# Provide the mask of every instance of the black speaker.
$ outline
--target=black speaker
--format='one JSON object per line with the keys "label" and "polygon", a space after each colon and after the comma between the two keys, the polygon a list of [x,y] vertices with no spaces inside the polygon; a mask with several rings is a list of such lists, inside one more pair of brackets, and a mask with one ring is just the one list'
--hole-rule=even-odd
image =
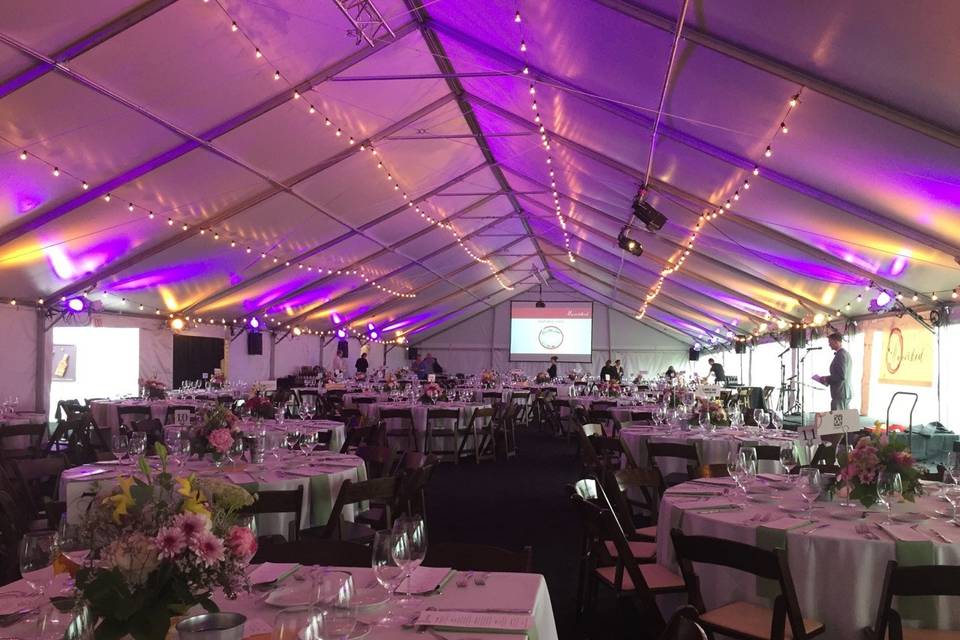
{"label": "black speaker", "polygon": [[746,353],[747,349],[747,344],[745,341],[737,340],[734,344],[734,350],[736,354],[742,354]]}
{"label": "black speaker", "polygon": [[263,334],[258,332],[247,332],[247,351],[248,355],[262,355],[263,351]]}
{"label": "black speaker", "polygon": [[806,332],[804,328],[800,327],[791,327],[789,337],[789,345],[791,349],[800,348],[804,348],[806,344]]}
{"label": "black speaker", "polygon": [[342,358],[349,358],[349,344],[347,340],[339,340],[337,344],[337,354]]}
{"label": "black speaker", "polygon": [[407,358],[410,360],[416,360],[419,356],[419,352],[417,347],[407,347]]}
{"label": "black speaker", "polygon": [[633,212],[636,217],[645,224],[648,231],[654,232],[659,230],[663,227],[667,220],[665,216],[646,201],[640,202],[635,200],[633,204]]}
{"label": "black speaker", "polygon": [[689,361],[698,361],[699,359],[700,354],[700,350],[695,349],[690,347],[689,352]]}

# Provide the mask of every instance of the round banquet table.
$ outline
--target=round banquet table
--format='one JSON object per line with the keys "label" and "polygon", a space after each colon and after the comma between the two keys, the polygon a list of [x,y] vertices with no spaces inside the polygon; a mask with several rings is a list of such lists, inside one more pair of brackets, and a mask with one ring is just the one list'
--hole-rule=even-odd
{"label": "round banquet table", "polygon": [[[329,452],[304,453],[279,449],[275,455],[269,452],[263,465],[241,463],[218,470],[210,459],[189,459],[183,467],[171,462],[170,471],[175,475],[195,474],[199,478],[219,478],[242,486],[252,493],[261,490],[294,490],[301,485],[304,489],[300,528],[324,525],[327,521],[340,488],[345,480],[360,481],[367,479],[364,461],[358,457]],[[95,485],[99,483],[101,490],[114,483],[120,475],[136,474],[135,464],[119,465],[112,461],[75,467],[62,472],[60,483],[60,498],[66,502],[68,523],[79,523],[91,497],[83,495],[96,490]],[[257,516],[257,535],[287,535],[292,518],[291,514],[263,514]],[[344,508],[344,519],[351,520],[353,516],[352,508]]]}
{"label": "round banquet table", "polygon": [[[874,623],[887,562],[894,559],[903,564],[960,564],[960,528],[934,513],[950,506],[938,496],[936,486],[926,485],[930,494],[919,497],[915,503],[902,502],[894,505],[894,521],[903,519],[908,512],[927,516],[915,531],[910,524],[895,523],[885,531],[876,526],[887,518],[883,512],[829,502],[816,502],[810,520],[805,513],[790,513],[802,502],[795,489],[779,481],[758,481],[759,489],[769,491],[769,502],[759,503],[746,500],[742,492],[732,488],[724,495],[694,497],[687,493],[722,490],[718,479],[710,479],[709,483],[693,481],[668,489],[661,503],[657,535],[657,563],[678,572],[669,531],[678,526],[685,534],[712,536],[767,548],[784,545],[803,617],[825,623],[824,640],[858,638],[861,629]],[[769,605],[771,593],[750,575],[725,568],[699,564],[697,569],[706,606],[710,609],[739,599]],[[894,605],[905,619],[905,626],[960,629],[960,608],[953,598],[926,598],[905,608],[896,599]],[[664,598],[660,605],[666,616],[681,602]],[[866,522],[871,535],[857,534],[856,524]],[[837,519],[837,514],[852,514],[853,519]]]}
{"label": "round banquet table", "polygon": [[[438,609],[478,611],[520,610],[529,612],[531,622],[525,634],[505,635],[475,632],[442,632],[448,638],[530,638],[536,640],[557,640],[558,635],[549,593],[544,577],[536,573],[487,573],[486,585],[470,583],[462,589],[455,586],[456,579],[448,580],[443,587],[429,595],[416,597],[415,604],[409,611],[413,614],[429,606]],[[264,593],[255,590],[250,593],[241,593],[236,600],[229,600],[216,590],[211,598],[224,612],[241,612],[246,618],[243,637],[270,637],[277,615],[282,609],[266,603]],[[358,612],[358,620],[372,625],[366,638],[370,640],[417,640],[434,636],[412,627],[385,627],[376,624],[383,613],[383,606],[368,606]],[[47,601],[44,597],[35,595],[26,581],[21,579],[0,587],[0,613],[10,613],[44,605]],[[358,592],[381,591],[371,568],[319,567],[315,569],[351,572]],[[38,636],[37,617],[34,613],[3,629],[3,638],[34,638]],[[56,595],[71,595],[71,581],[65,573],[52,580],[49,593]],[[61,615],[62,623],[55,628],[65,630],[72,619],[71,613]],[[306,576],[312,568],[304,567],[296,572]],[[274,569],[287,570],[291,565],[274,565]],[[284,586],[298,583],[295,577],[284,582]],[[191,610],[190,614],[203,613],[198,607]],[[248,575],[260,565],[250,565]],[[310,584],[305,579],[298,584]]]}
{"label": "round banquet table", "polygon": [[186,406],[199,407],[212,402],[208,400],[174,399],[165,399],[163,400],[96,400],[91,403],[91,414],[96,424],[102,428],[108,428],[113,432],[117,431],[120,423],[118,409],[122,407],[141,408],[149,408],[151,418],[160,420],[162,423],[166,423],[166,415],[168,406]]}
{"label": "round banquet table", "polygon": [[[459,420],[461,427],[466,427],[476,409],[490,406],[490,404],[454,402],[441,402],[431,405],[427,405],[417,402],[400,401],[402,402],[377,402],[359,406],[361,411],[368,421],[378,421],[381,410],[386,409],[410,409],[413,415],[414,427],[419,450],[424,452],[424,444],[426,429],[427,413],[429,409],[459,409]],[[434,437],[431,444],[432,450],[440,450],[450,444],[440,437]],[[400,425],[391,423],[399,423],[398,419],[387,420],[387,428],[396,428]],[[400,445],[399,441],[394,444]]]}
{"label": "round banquet table", "polygon": [[[647,452],[646,442],[693,444],[697,449],[701,464],[726,464],[729,451],[742,446],[780,446],[786,442],[795,442],[798,435],[794,432],[775,432],[769,430],[759,436],[740,430],[721,429],[708,434],[696,429],[685,431],[664,426],[634,425],[624,425],[620,431],[620,438],[639,466],[644,467],[651,466]],[[679,459],[668,458],[658,461],[658,466],[665,475],[687,472],[686,461]],[[778,461],[760,460],[758,466],[760,472],[780,473],[784,470]],[[804,447],[800,447],[801,463],[809,462],[809,454]]]}

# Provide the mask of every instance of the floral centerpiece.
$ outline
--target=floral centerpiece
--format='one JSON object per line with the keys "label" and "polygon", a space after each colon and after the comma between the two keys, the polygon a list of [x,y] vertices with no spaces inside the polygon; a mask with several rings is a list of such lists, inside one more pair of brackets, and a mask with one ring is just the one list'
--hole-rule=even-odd
{"label": "floral centerpiece", "polygon": [[236,440],[243,435],[237,425],[237,418],[225,405],[218,405],[206,413],[200,426],[193,429],[190,436],[191,444],[191,452],[201,457],[209,452],[217,460],[221,460],[228,455]]}
{"label": "floral centerpiece", "polygon": [[437,402],[443,396],[444,392],[443,388],[435,382],[430,382],[423,386],[422,389],[421,402],[431,404]]}
{"label": "floral centerpiece", "polygon": [[481,372],[480,377],[481,386],[484,388],[491,388],[495,385],[496,379],[495,373],[491,370],[487,369]]}
{"label": "floral centerpiece", "polygon": [[841,469],[838,479],[839,483],[850,488],[849,497],[862,503],[865,507],[869,507],[878,501],[877,482],[881,472],[899,473],[902,487],[901,496],[912,503],[916,496],[922,493],[922,487],[920,483],[921,472],[916,467],[912,454],[906,450],[907,444],[904,439],[890,440],[886,434],[882,435],[875,435],[861,437],[853,448],[837,455],[837,462]]}
{"label": "floral centerpiece", "polygon": [[211,385],[214,388],[218,389],[222,388],[225,382],[225,377],[223,373],[220,369],[215,369],[210,379]]}
{"label": "floral centerpiece", "polygon": [[169,630],[172,617],[183,615],[193,606],[199,605],[209,611],[219,610],[211,598],[212,590],[220,588],[230,600],[249,587],[244,570],[257,550],[256,538],[249,528],[238,526],[240,509],[253,503],[253,497],[241,487],[213,479],[198,482],[194,476],[176,477],[167,470],[167,449],[157,443],[156,450],[160,460],[160,470],[154,473],[142,457],[139,462],[139,477],[121,477],[116,487],[95,497],[81,524],[81,534],[92,551],[76,574],[77,604],[89,612],[94,640],[111,640],[130,635],[136,640],[164,640]]}
{"label": "floral centerpiece", "polygon": [[705,398],[699,398],[696,409],[696,413],[709,412],[711,423],[715,425],[729,425],[729,418],[723,405],[719,400],[709,400]]}
{"label": "floral centerpiece", "polygon": [[538,372],[535,377],[535,382],[538,384],[545,384],[550,382],[550,378],[548,373],[544,372]]}
{"label": "floral centerpiece", "polygon": [[166,384],[155,378],[140,378],[139,383],[145,397],[152,399],[164,399],[166,396]]}
{"label": "floral centerpiece", "polygon": [[619,383],[615,382],[602,382],[597,385],[601,395],[612,397],[619,397],[621,393],[621,387]]}

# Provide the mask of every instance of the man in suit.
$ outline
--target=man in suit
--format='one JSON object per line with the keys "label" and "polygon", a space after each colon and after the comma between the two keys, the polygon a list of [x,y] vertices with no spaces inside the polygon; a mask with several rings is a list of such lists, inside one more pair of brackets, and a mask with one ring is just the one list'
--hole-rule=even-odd
{"label": "man in suit", "polygon": [[824,376],[820,375],[813,376],[814,380],[830,388],[831,399],[831,410],[838,410],[847,409],[852,395],[852,360],[848,352],[842,348],[842,334],[834,333],[828,337],[828,344],[835,354],[829,369],[829,375]]}
{"label": "man in suit", "polygon": [[617,371],[613,366],[611,360],[606,360],[606,361],[600,372],[600,377],[601,381],[608,381],[613,382],[617,381]]}

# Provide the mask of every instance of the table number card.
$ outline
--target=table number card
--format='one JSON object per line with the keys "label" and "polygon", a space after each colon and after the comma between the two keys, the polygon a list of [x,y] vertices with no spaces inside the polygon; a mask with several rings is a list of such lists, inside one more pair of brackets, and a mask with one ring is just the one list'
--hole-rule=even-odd
{"label": "table number card", "polygon": [[418,625],[460,629],[478,629],[516,633],[524,633],[533,626],[532,616],[528,614],[519,614],[515,613],[445,610],[423,610],[416,621]]}
{"label": "table number card", "polygon": [[859,420],[859,412],[853,409],[824,412],[815,414],[814,423],[816,429],[816,433],[821,436],[842,433],[856,432],[860,429]]}

